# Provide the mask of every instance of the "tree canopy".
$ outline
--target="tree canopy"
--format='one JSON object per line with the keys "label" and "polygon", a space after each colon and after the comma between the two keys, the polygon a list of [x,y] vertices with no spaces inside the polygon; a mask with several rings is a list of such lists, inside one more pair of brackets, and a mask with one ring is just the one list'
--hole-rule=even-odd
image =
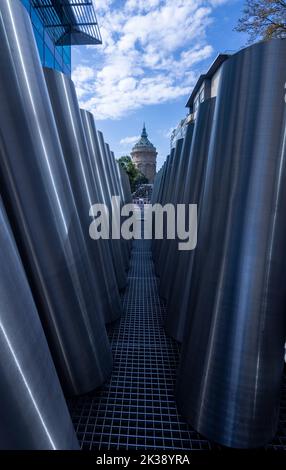
{"label": "tree canopy", "polygon": [[242,16],[239,20],[235,30],[241,32],[249,33],[249,42],[253,42],[256,40],[263,40],[273,38],[282,38],[286,37],[286,0],[246,0]]}
{"label": "tree canopy", "polygon": [[131,192],[134,192],[139,185],[148,183],[148,179],[137,169],[130,156],[126,155],[119,158],[118,161],[119,163],[126,172],[129,178],[131,188]]}

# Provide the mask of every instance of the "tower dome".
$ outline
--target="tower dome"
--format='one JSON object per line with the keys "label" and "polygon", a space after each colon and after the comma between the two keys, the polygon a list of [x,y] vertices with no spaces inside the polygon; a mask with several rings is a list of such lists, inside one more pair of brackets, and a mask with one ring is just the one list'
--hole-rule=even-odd
{"label": "tower dome", "polygon": [[143,128],[140,139],[134,146],[131,152],[132,161],[133,161],[137,169],[147,178],[149,183],[153,183],[156,173],[156,162],[157,152],[155,146],[149,141],[148,136],[146,129],[145,122]]}

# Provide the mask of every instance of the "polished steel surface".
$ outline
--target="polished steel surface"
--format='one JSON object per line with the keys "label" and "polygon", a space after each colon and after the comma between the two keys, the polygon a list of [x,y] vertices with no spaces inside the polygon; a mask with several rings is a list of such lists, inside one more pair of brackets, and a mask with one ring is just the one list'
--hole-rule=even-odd
{"label": "polished steel surface", "polygon": [[[102,169],[102,174],[105,173],[107,181],[106,187],[107,191],[107,201],[109,201],[109,209],[110,215],[112,212],[112,208],[110,204],[113,196],[118,196],[117,192],[115,188],[113,177],[109,160],[107,157],[107,151],[103,135],[101,131],[97,131],[98,136],[99,148],[99,163]],[[117,218],[115,218],[116,229],[119,230],[118,238],[113,237],[112,242],[112,250],[114,263],[117,279],[118,285],[120,290],[125,289],[127,281],[127,277],[124,262],[124,255],[122,247],[122,241],[120,238],[120,225],[118,225]]]}
{"label": "polished steel surface", "polygon": [[[210,136],[213,122],[213,118],[215,106],[215,97],[202,103],[199,108],[196,119],[190,154],[188,158],[188,164],[184,171],[185,176],[181,178],[181,194],[177,201],[178,203],[189,204],[197,204],[198,208],[198,223],[200,223],[200,212],[205,175]],[[189,306],[192,281],[194,256],[196,255],[196,250],[186,251],[178,251],[175,246],[176,252],[173,261],[173,265],[172,288],[165,288],[168,294],[167,309],[167,316],[165,326],[166,332],[180,342],[182,342],[187,322],[191,314]]]}
{"label": "polished steel surface", "polygon": [[164,175],[166,164],[166,160],[163,165],[156,175],[154,181],[153,189],[151,199],[151,204],[152,204],[159,200],[159,196],[162,183],[162,179]]}
{"label": "polished steel surface", "polygon": [[[99,166],[97,163],[97,156],[99,152],[99,147],[97,139],[97,134],[94,119],[92,114],[85,110],[81,109],[80,112],[87,145],[88,147],[88,153],[89,163],[92,175],[92,184],[94,188],[94,202],[96,203],[110,205],[110,200],[108,204],[106,198],[106,190],[105,188],[106,176],[101,173]],[[121,303],[114,264],[112,254],[111,239],[105,240],[101,239],[99,242],[104,253],[105,258],[105,265],[108,266],[108,282],[111,286],[107,289],[114,292],[114,296],[118,297],[120,302],[120,307],[116,308],[118,301],[114,302],[112,311],[113,317],[113,321],[121,315],[122,308]]]}
{"label": "polished steel surface", "polygon": [[216,105],[201,208],[197,247],[192,278],[190,310],[192,318],[184,340],[177,384],[177,400],[180,410],[196,430],[210,439],[230,447],[245,448],[263,446],[275,435],[278,417],[286,331],[285,303],[286,299],[286,259],[284,255],[286,234],[286,107],[284,99],[286,76],[286,40],[272,40],[254,45],[232,56],[224,63]]}
{"label": "polished steel surface", "polygon": [[[115,156],[113,152],[111,152],[112,156],[115,166],[115,170],[118,176],[118,180],[120,185],[120,190],[122,194],[121,198],[123,202],[123,204],[131,204],[133,203],[130,184],[128,176],[125,170],[126,169],[123,169],[118,161],[116,161]],[[133,246],[133,240],[129,240],[125,242],[127,253],[127,271],[129,270],[130,262],[131,251]]]}
{"label": "polished steel surface", "polygon": [[[167,170],[162,193],[161,202],[157,201],[163,206],[169,204],[173,204],[173,196],[176,178],[176,173],[182,153],[183,142],[184,143],[183,139],[177,140],[175,148],[172,149],[172,153]],[[171,241],[167,239],[166,226],[164,226],[163,239],[159,244],[157,259],[156,264],[157,273],[160,279],[159,288],[159,292],[161,297],[166,300],[167,296],[167,293],[165,289],[165,278],[164,273],[165,269],[165,265],[168,260],[167,258],[170,247]]]}
{"label": "polished steel surface", "polygon": [[[190,157],[190,152],[192,141],[194,128],[194,124],[190,123],[187,127],[185,138],[183,140],[182,145],[179,145],[178,150],[178,162],[174,164],[175,172],[171,177],[172,184],[173,188],[170,197],[169,203],[172,203],[175,207],[182,202],[182,194],[184,186],[183,182],[189,178],[186,173]],[[178,249],[178,236],[173,240],[167,240],[164,256],[165,258],[165,263],[163,263],[160,280],[160,295],[168,301],[169,297],[173,291],[174,281],[176,277],[176,272],[178,260]]]}
{"label": "polished steel surface", "polygon": [[[180,165],[180,160],[182,156],[182,151],[184,140],[182,139],[177,140],[175,150],[173,155],[172,162],[168,176],[165,188],[164,201],[163,205],[168,204],[173,204],[173,197],[177,170]],[[171,240],[167,239],[167,229],[166,224],[164,224],[163,231],[163,239],[160,245],[160,252],[158,258],[158,272],[160,279],[160,284],[159,291],[161,297],[166,299],[167,294],[164,288],[165,286],[164,282],[165,278],[164,274],[168,253]]]}
{"label": "polished steel surface", "polygon": [[97,316],[97,301],[91,281],[92,273],[83,231],[75,204],[43,74],[29,17],[23,6],[16,0],[3,0],[0,4],[0,103],[0,178],[2,195],[28,277],[61,383],[67,394],[82,394],[103,383],[111,373],[112,357],[103,319]]}
{"label": "polished steel surface", "polygon": [[[159,195],[157,201],[152,200],[153,205],[155,202],[161,204],[163,207],[167,201],[167,194],[169,189],[170,181],[169,177],[172,170],[173,161],[174,157],[174,149],[172,149],[170,156],[167,157],[165,169],[163,177],[161,183],[161,190]],[[160,276],[162,267],[159,262],[160,256],[163,246],[162,240],[158,240],[154,239],[152,246],[152,254],[155,265],[155,272],[157,276]]]}
{"label": "polished steel surface", "polygon": [[0,369],[1,409],[0,432],[0,450],[37,450],[78,449],[78,443],[66,404],[34,302],[9,224],[1,199],[0,200]]}
{"label": "polished steel surface", "polygon": [[[112,186],[111,178],[108,167],[103,154],[102,145],[104,145],[104,141],[103,134],[97,131],[93,115],[85,110],[81,110],[81,116],[87,138],[87,141],[91,149],[90,154],[91,162],[99,191],[98,190],[99,201],[107,206],[111,215],[112,211],[111,200],[113,194],[111,190],[111,184]],[[123,263],[120,245],[120,241],[111,239],[108,243],[112,257],[113,264],[118,287],[121,291],[126,285],[127,279]]]}
{"label": "polished steel surface", "polygon": [[[120,211],[124,204],[124,195],[122,191],[120,183],[120,179],[118,178],[118,174],[116,170],[116,166],[115,159],[111,152],[109,145],[106,142],[105,146],[106,150],[106,157],[109,163],[113,181],[114,181],[114,194],[120,198]],[[130,242],[129,240],[121,239],[121,249],[123,260],[125,270],[127,273],[129,266],[129,250]],[[125,217],[121,217],[121,225],[124,218]]]}
{"label": "polished steel surface", "polygon": [[51,102],[71,185],[85,239],[85,243],[87,247],[92,271],[91,283],[96,299],[96,307],[92,315],[104,318],[105,322],[109,323],[118,319],[121,313],[121,304],[118,288],[113,274],[114,268],[105,243],[100,240],[93,240],[89,234],[89,227],[91,223],[90,210],[93,204],[100,202],[93,177],[93,169],[91,165],[89,152],[74,85],[70,78],[62,73],[48,68],[44,68],[44,74]]}
{"label": "polished steel surface", "polygon": [[[133,204],[132,197],[130,183],[128,176],[126,172],[122,167],[119,162],[115,160],[115,156],[113,152],[112,151],[112,156],[115,163],[115,169],[117,173],[118,177],[119,185],[120,183],[121,198],[123,202],[123,204]],[[133,240],[126,241],[128,262],[127,265],[127,269],[129,269],[129,264],[131,253],[131,252],[133,245]]]}
{"label": "polished steel surface", "polygon": [[132,203],[132,197],[130,183],[128,176],[126,172],[117,161],[117,167],[120,172],[121,175],[122,187],[124,195],[124,199],[125,203]]}

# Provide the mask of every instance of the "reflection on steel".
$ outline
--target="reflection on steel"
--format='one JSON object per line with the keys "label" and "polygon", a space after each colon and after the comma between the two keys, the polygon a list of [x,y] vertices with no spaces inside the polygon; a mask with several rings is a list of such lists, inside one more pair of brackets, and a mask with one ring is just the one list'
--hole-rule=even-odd
{"label": "reflection on steel", "polygon": [[[99,149],[99,155],[100,163],[102,170],[102,174],[106,174],[107,184],[107,188],[109,205],[109,209],[111,210],[110,203],[112,196],[117,196],[115,188],[111,170],[109,162],[107,156],[106,151],[106,147],[103,135],[101,131],[97,131],[98,135]],[[113,258],[117,279],[118,284],[120,291],[126,287],[127,277],[124,266],[124,259],[122,251],[122,244],[120,239],[112,239],[112,248]],[[118,226],[117,229],[121,229]]]}
{"label": "reflection on steel", "polygon": [[[80,110],[81,118],[85,135],[88,152],[89,163],[92,175],[92,182],[95,192],[95,203],[102,203],[108,205],[105,184],[105,175],[100,172],[97,162],[97,156],[99,152],[99,148],[96,130],[92,114],[84,110]],[[102,239],[96,242],[102,244],[101,249],[105,255],[105,266],[109,267],[107,275],[108,293],[112,292],[112,290],[116,290],[116,294],[119,299],[120,307],[116,308],[117,303],[113,302],[113,307],[110,313],[112,316],[112,322],[121,315],[121,304],[119,296],[119,292],[114,264],[112,255],[111,240],[102,240]]]}
{"label": "reflection on steel", "polygon": [[66,392],[70,394],[80,394],[88,391],[103,383],[111,372],[112,358],[104,323],[95,315],[97,302],[91,281],[91,269],[83,233],[74,201],[39,59],[29,18],[23,6],[13,0],[6,0],[0,2],[0,68],[0,129],[0,171],[1,191],[29,279],[60,380]]}
{"label": "reflection on steel", "polygon": [[151,199],[151,204],[154,204],[155,202],[160,200],[159,194],[162,187],[162,183],[164,176],[166,168],[167,163],[169,156],[168,156],[162,167],[157,173],[154,182],[154,184]]}
{"label": "reflection on steel", "polygon": [[[111,152],[108,144],[105,144],[106,152],[106,159],[107,159],[114,184],[114,195],[120,197],[121,205],[121,209],[124,204],[124,197],[116,169],[116,163],[114,157]],[[121,242],[121,248],[123,263],[124,267],[127,273],[129,265],[129,250],[130,242],[123,239]],[[121,222],[122,224],[122,219]]]}
{"label": "reflection on steel", "polygon": [[[182,149],[184,141],[183,139],[178,139],[174,149],[172,149],[172,153],[170,163],[166,177],[164,191],[163,205],[169,203],[173,203],[174,182],[176,177],[176,171],[179,165],[180,158],[182,154]],[[157,264],[158,266],[158,273],[160,277],[160,286],[159,290],[161,297],[166,299],[167,294],[164,288],[164,271],[166,262],[167,252],[171,241],[166,239],[166,228],[164,225],[164,232],[163,239],[159,246],[159,251]],[[171,276],[173,277],[173,271]]]}
{"label": "reflection on steel", "polygon": [[117,163],[117,171],[119,171],[121,176],[122,186],[122,188],[124,196],[124,200],[126,204],[132,203],[132,197],[130,183],[128,176],[126,172],[118,162]]}
{"label": "reflection on steel", "polygon": [[[105,156],[104,147],[104,141],[102,133],[97,131],[96,128],[93,115],[87,111],[81,110],[81,115],[86,137],[90,148],[90,155],[98,189],[99,201],[107,205],[110,211],[111,209],[111,198],[113,194],[111,177]],[[108,244],[110,248],[118,286],[121,291],[126,285],[127,279],[123,264],[121,251],[120,240],[110,240]]]}
{"label": "reflection on steel", "polygon": [[115,320],[121,315],[121,302],[115,277],[113,263],[107,245],[101,240],[93,241],[89,235],[89,228],[91,221],[89,213],[92,205],[98,202],[99,198],[93,177],[93,169],[90,162],[89,150],[87,145],[74,85],[70,78],[60,72],[50,69],[44,68],[44,73],[55,118],[63,151],[67,169],[85,239],[86,246],[88,247],[89,257],[92,268],[91,278],[92,288],[97,301],[93,314],[98,317],[99,325],[101,315],[107,324]]}
{"label": "reflection on steel", "polygon": [[[164,176],[164,178],[162,181],[162,191],[159,196],[157,202],[163,206],[171,201],[169,196],[171,184],[170,175],[172,171],[174,159],[174,149],[172,149],[171,153],[167,160]],[[157,276],[160,276],[162,272],[162,263],[164,263],[164,258],[160,257],[165,244],[162,244],[162,240],[154,240],[152,249],[153,253],[153,257],[155,264],[155,271]],[[178,140],[175,146],[182,145],[182,140]]]}
{"label": "reflection on steel", "polygon": [[286,109],[284,100],[286,76],[286,40],[273,40],[254,45],[234,55],[224,63],[216,106],[207,164],[205,184],[200,212],[198,243],[194,263],[189,308],[192,318],[183,346],[177,386],[177,397],[180,410],[196,430],[210,439],[231,447],[246,448],[265,445],[274,435],[277,426],[286,329],[285,302],[286,260],[285,253],[286,225],[285,221],[286,207]]}
{"label": "reflection on steel", "polygon": [[29,449],[34,450],[78,449],[78,444],[64,398],[52,360],[34,302],[2,203],[0,198],[0,353],[1,371],[0,380],[1,396],[0,449]]}
{"label": "reflection on steel", "polygon": [[[152,206],[157,203],[163,204],[163,200],[164,184],[166,180],[166,177],[170,163],[171,157],[172,156],[168,155],[164,164],[160,171],[156,175],[154,181],[154,185],[152,193],[151,202]],[[152,235],[153,239],[152,246],[152,257],[155,265],[154,267],[156,275],[158,276],[158,261],[159,243],[154,238],[154,231],[152,227]]]}
{"label": "reflection on steel", "polygon": [[[181,139],[177,141],[174,159],[173,172],[170,177],[170,180],[172,191],[170,195],[171,201],[174,205],[181,203],[183,186],[183,181],[187,180],[186,172],[188,163],[190,159],[190,151],[193,135],[194,126],[192,123],[186,126],[185,137],[183,141]],[[177,262],[176,257],[178,250],[177,251],[178,244],[176,239],[174,240],[167,240],[165,250],[161,249],[162,263],[162,267],[160,279],[160,294],[163,298],[168,299],[173,287]]]}
{"label": "reflection on steel", "polygon": [[[205,170],[209,145],[210,134],[212,128],[215,98],[206,101],[200,105],[194,128],[194,132],[190,154],[187,159],[188,164],[180,178],[182,194],[177,201],[185,204],[194,203],[198,205],[198,210],[200,212],[202,196],[202,192],[204,185]],[[186,327],[187,321],[191,314],[189,307],[189,303],[190,289],[192,284],[193,264],[196,250],[188,251],[178,251],[175,245],[175,251],[176,259],[172,251],[173,258],[174,274],[171,278],[172,284],[172,289],[165,287],[168,294],[166,328],[167,333],[174,337],[177,341],[182,342]]]}

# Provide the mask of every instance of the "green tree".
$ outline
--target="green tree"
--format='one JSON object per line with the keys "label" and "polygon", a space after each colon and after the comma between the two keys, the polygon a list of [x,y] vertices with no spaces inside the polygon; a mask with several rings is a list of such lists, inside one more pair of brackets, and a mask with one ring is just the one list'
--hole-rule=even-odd
{"label": "green tree", "polygon": [[282,38],[286,37],[286,0],[246,0],[243,12],[243,15],[239,20],[235,30],[239,32],[244,32],[249,34],[249,43],[253,42],[257,40],[263,40],[273,38]]}
{"label": "green tree", "polygon": [[148,179],[137,169],[130,156],[126,155],[119,158],[118,161],[119,163],[126,172],[129,178],[131,190],[131,192],[134,192],[139,185],[142,184],[146,184],[148,183]]}
{"label": "green tree", "polygon": [[134,180],[134,191],[135,191],[137,187],[143,184],[148,184],[149,181],[148,180],[141,172],[137,170],[138,173]]}

